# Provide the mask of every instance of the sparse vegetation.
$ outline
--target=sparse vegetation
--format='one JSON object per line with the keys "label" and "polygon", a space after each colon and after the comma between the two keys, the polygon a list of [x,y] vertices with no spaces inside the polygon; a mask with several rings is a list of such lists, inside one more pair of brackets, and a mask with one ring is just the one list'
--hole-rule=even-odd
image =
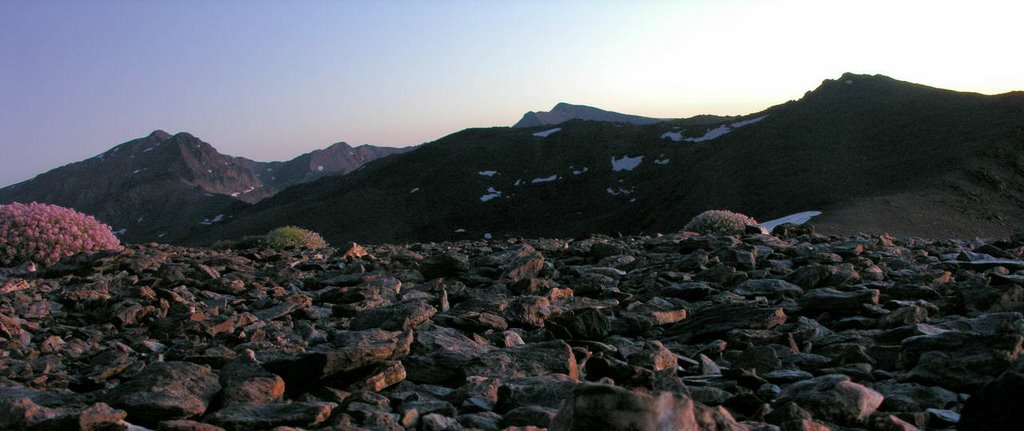
{"label": "sparse vegetation", "polygon": [[93,217],[65,207],[34,202],[26,204],[16,202],[6,205],[0,205],[0,266],[16,265],[30,261],[43,265],[51,265],[57,262],[63,257],[73,255],[77,253],[121,248],[120,242],[112,232],[110,227],[98,221]]}
{"label": "sparse vegetation", "polygon": [[316,232],[294,226],[285,226],[273,230],[264,236],[264,244],[268,247],[278,249],[319,249],[327,247],[325,240]]}
{"label": "sparse vegetation", "polygon": [[743,234],[747,226],[758,224],[756,220],[746,215],[726,210],[709,210],[697,215],[689,222],[685,225],[684,230],[705,234],[721,234],[726,235]]}
{"label": "sparse vegetation", "polygon": [[232,249],[236,250],[240,250],[264,247],[266,235],[248,235],[238,239],[228,239],[215,242],[211,245],[211,249],[222,250],[228,250]]}

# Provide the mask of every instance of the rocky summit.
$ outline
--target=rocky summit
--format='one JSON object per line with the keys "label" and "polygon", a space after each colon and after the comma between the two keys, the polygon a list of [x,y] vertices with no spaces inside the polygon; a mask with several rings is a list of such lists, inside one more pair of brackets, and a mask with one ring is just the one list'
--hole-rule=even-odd
{"label": "rocky summit", "polygon": [[809,430],[1020,429],[1024,326],[1024,235],[997,241],[933,241],[885,236],[824,236],[783,225],[773,235],[701,236],[689,233],[619,238],[544,239],[346,246],[318,251],[212,250],[153,244],[128,246],[124,251],[81,254],[36,272],[20,267],[0,270],[0,429],[162,430],[343,429],[392,430],[534,429],[573,430]]}

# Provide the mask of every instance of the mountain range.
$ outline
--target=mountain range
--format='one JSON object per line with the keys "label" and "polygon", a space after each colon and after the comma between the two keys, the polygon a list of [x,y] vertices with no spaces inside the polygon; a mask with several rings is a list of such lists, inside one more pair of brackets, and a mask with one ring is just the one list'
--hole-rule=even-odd
{"label": "mountain range", "polygon": [[122,239],[131,242],[153,241],[174,242],[182,240],[202,226],[217,222],[234,207],[254,203],[293,185],[309,182],[324,176],[345,174],[374,159],[409,150],[365,145],[354,148],[343,142],[281,162],[261,162],[221,154],[211,145],[187,133],[169,134],[159,129],[145,137],[126,142],[92,158],[57,168],[20,183],[0,189],[0,203],[37,201],[71,207],[92,215],[112,226]]}
{"label": "mountain range", "polygon": [[416,241],[508,236],[576,236],[591,233],[647,233],[676,231],[698,212],[719,207],[742,212],[763,220],[809,210],[823,211],[815,221],[824,232],[882,232],[926,236],[992,236],[1008,234],[1024,221],[1024,92],[990,96],[939,89],[876,75],[846,74],[826,81],[800,98],[756,113],[710,121],[706,116],[640,125],[618,122],[572,120],[551,127],[466,129],[425,145],[412,152],[381,159],[345,176],[326,178],[286,191],[230,215],[228,219],[191,239],[198,243],[266,231],[282,224],[296,224],[316,230],[332,241]]}
{"label": "mountain range", "polygon": [[[466,129],[407,151],[376,159],[347,174],[315,178],[335,165],[317,160],[346,151],[347,146],[299,156],[301,167],[265,164],[215,154],[210,146],[187,134],[171,136],[159,133],[117,147],[93,159],[73,164],[0,191],[0,202],[36,200],[72,206],[126,231],[125,240],[207,244],[292,224],[316,230],[332,243],[355,241],[372,243],[518,236],[569,237],[598,233],[645,234],[676,231],[694,215],[708,209],[732,209],[765,220],[806,211],[822,211],[813,221],[824,233],[887,233],[933,237],[1005,236],[1024,223],[1024,92],[988,95],[939,89],[882,76],[849,74],[826,80],[800,98],[748,115],[729,117],[705,115],[682,119],[652,119],[562,103],[547,113],[528,112],[516,126]],[[132,160],[158,145],[176,148],[174,160],[137,172]],[[114,159],[122,160],[98,171],[85,168]],[[153,206],[140,221],[132,211]],[[208,156],[184,157],[206,151]]]}

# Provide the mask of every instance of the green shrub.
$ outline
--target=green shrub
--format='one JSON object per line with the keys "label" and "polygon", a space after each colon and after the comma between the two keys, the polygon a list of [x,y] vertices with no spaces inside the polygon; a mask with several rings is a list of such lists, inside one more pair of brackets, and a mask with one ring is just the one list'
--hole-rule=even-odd
{"label": "green shrub", "polygon": [[267,247],[278,249],[319,249],[327,247],[327,243],[324,240],[318,233],[305,229],[294,226],[285,226],[273,230],[266,234],[264,240]]}
{"label": "green shrub", "polygon": [[709,210],[698,215],[685,225],[684,230],[705,234],[735,235],[744,233],[747,226],[757,224],[756,220],[746,215],[725,210]]}
{"label": "green shrub", "polygon": [[57,262],[63,257],[82,252],[89,252],[103,250],[121,250],[121,244],[109,227],[92,217],[71,209],[55,205],[36,203],[24,204],[15,202],[7,205],[0,205],[0,265],[15,265],[30,261],[43,265],[51,265]]}

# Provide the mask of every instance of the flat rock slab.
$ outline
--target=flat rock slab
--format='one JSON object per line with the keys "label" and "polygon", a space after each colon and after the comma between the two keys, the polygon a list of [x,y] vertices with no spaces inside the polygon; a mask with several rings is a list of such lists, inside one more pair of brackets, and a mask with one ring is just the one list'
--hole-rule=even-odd
{"label": "flat rock slab", "polygon": [[329,402],[291,402],[293,403],[261,404],[237,404],[226,407],[210,415],[206,418],[210,423],[220,426],[229,431],[238,431],[258,429],[268,429],[280,426],[307,427],[319,425],[329,417],[337,404]]}
{"label": "flat rock slab", "polygon": [[358,314],[353,318],[350,328],[354,330],[382,329],[389,331],[400,331],[410,329],[426,322],[437,312],[436,308],[421,300],[408,300],[390,306],[371,309]]}
{"label": "flat rock slab", "polygon": [[562,341],[552,341],[525,345],[521,347],[506,348],[485,353],[467,363],[464,370],[466,376],[475,376],[494,377],[504,379],[511,379],[554,374],[565,374],[575,381],[579,380],[579,372],[575,357],[570,346]]}
{"label": "flat rock slab", "polygon": [[674,324],[667,329],[666,334],[675,335],[683,341],[687,340],[695,342],[724,337],[728,332],[737,329],[771,329],[782,324],[786,321],[786,315],[781,307],[768,306],[751,303],[725,303],[713,305],[707,308],[695,311],[686,319]]}
{"label": "flat rock slab", "polygon": [[882,403],[884,399],[883,395],[872,389],[854,382],[848,376],[836,374],[822,376],[798,382],[790,385],[783,390],[776,401],[779,404],[792,401],[813,413],[814,417],[845,424],[854,425],[863,423]]}
{"label": "flat rock slab", "polygon": [[870,289],[855,291],[845,292],[830,288],[820,288],[810,290],[800,297],[798,302],[803,310],[816,311],[825,311],[845,313],[854,313],[863,309],[865,304],[877,305],[879,303],[880,291],[876,289]]}
{"label": "flat rock slab", "polygon": [[738,423],[725,409],[708,407],[684,396],[666,392],[654,393],[642,393],[615,386],[595,384],[585,384],[577,387],[572,396],[565,401],[550,424],[551,431],[577,431],[592,430],[615,431],[640,430],[695,430],[714,429],[724,431],[748,431],[751,427]]}
{"label": "flat rock slab", "polygon": [[285,383],[282,378],[266,370],[255,361],[245,357],[228,363],[220,370],[220,381],[222,388],[220,400],[224,404],[264,404],[280,401],[285,391]]}
{"label": "flat rock slab", "polygon": [[163,420],[185,419],[201,415],[205,412],[210,402],[221,389],[218,378],[209,367],[187,362],[175,362],[156,363],[148,366],[132,379],[117,386],[108,393],[106,399],[113,406],[127,411],[129,422],[152,426]]}
{"label": "flat rock slab", "polygon": [[291,393],[304,390],[321,382],[343,373],[382,363],[390,358],[395,350],[395,344],[383,343],[352,347],[343,347],[321,352],[306,352],[290,354],[265,362],[264,367],[285,380],[287,390]]}

